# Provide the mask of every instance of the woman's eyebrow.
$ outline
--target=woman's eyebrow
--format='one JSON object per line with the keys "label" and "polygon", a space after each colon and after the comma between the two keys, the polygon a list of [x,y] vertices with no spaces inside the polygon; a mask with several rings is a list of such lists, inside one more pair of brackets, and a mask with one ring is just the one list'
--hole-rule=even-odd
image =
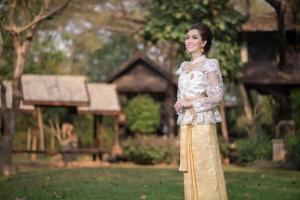
{"label": "woman's eyebrow", "polygon": [[199,35],[195,34],[191,35],[187,34],[184,36],[194,36],[201,37]]}

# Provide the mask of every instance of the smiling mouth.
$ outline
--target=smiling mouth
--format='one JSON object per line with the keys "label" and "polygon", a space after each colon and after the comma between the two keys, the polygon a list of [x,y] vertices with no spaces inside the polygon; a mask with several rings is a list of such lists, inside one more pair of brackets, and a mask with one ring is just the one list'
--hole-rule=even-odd
{"label": "smiling mouth", "polygon": [[187,48],[194,48],[196,46],[192,45],[187,45]]}

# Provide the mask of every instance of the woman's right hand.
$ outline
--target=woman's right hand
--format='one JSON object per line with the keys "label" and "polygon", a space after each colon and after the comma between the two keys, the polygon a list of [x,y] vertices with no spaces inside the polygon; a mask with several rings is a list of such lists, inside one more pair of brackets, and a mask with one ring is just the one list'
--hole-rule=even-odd
{"label": "woman's right hand", "polygon": [[182,107],[181,101],[177,100],[174,105],[174,107],[177,113],[179,113],[181,111]]}

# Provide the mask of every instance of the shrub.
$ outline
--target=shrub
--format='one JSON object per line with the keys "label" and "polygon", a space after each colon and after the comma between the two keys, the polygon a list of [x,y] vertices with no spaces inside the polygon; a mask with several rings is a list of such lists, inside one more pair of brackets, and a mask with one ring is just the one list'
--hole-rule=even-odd
{"label": "shrub", "polygon": [[284,140],[285,142],[286,148],[288,153],[287,154],[287,159],[292,163],[299,169],[300,169],[300,134],[298,134],[294,136],[286,136]]}
{"label": "shrub", "polygon": [[163,139],[159,137],[151,136],[152,137],[146,136],[137,136],[137,137],[130,139],[128,139],[122,143],[124,147],[124,156],[125,160],[132,161],[135,163],[140,164],[152,164],[165,163],[170,164],[173,160],[173,158],[177,156],[178,151],[176,151],[178,147],[175,147],[175,143],[173,140],[167,139]]}
{"label": "shrub", "polygon": [[298,89],[299,90],[294,89],[293,91],[292,89],[291,96],[291,102],[292,106],[291,104],[292,111],[291,116],[292,114],[292,119],[296,121],[295,122],[297,129],[300,129],[300,111],[299,113],[300,107],[300,90]]}
{"label": "shrub", "polygon": [[223,158],[224,157],[228,157],[230,152],[229,145],[230,144],[222,139],[224,138],[218,137],[219,145],[220,152]]}
{"label": "shrub", "polygon": [[133,132],[146,134],[155,132],[158,127],[160,123],[160,104],[154,101],[150,96],[146,95],[140,95],[130,100],[129,100],[128,104],[125,108],[125,112],[129,127],[129,129]]}
{"label": "shrub", "polygon": [[249,139],[240,139],[236,141],[237,151],[237,157],[238,155],[237,162],[240,163],[247,163],[252,162],[256,160],[270,160],[272,157],[272,144],[269,138],[263,135],[261,135],[257,138],[257,142]]}

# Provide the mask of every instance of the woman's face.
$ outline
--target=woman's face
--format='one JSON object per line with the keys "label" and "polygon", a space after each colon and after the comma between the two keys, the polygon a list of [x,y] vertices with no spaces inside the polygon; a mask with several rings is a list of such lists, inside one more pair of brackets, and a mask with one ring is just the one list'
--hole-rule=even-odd
{"label": "woman's face", "polygon": [[202,47],[204,47],[206,43],[206,41],[203,41],[199,32],[197,29],[193,29],[189,31],[188,31],[186,35],[185,36],[185,46],[188,52],[191,53],[197,53],[202,52]]}

